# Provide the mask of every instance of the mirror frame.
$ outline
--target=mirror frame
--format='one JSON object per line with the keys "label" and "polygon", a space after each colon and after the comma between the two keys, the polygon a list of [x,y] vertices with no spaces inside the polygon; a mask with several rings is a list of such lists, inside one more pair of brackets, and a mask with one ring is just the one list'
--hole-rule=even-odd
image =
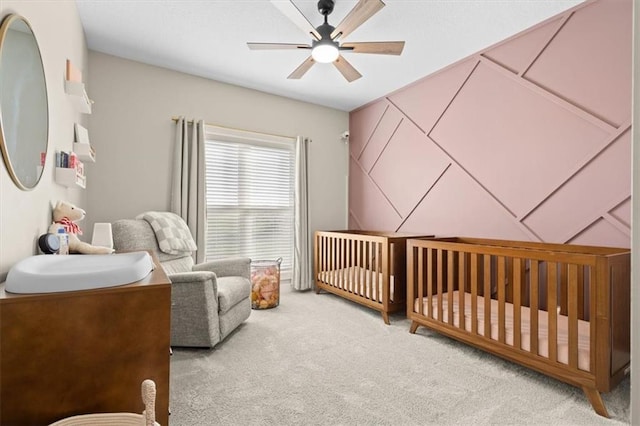
{"label": "mirror frame", "polygon": [[50,120],[47,83],[41,49],[32,27],[26,18],[17,14],[9,14],[2,18],[2,22],[0,26],[0,58],[1,58],[4,43],[6,39],[6,34],[13,23],[17,21],[22,21],[28,28],[34,38],[40,65],[42,69],[42,73],[44,86],[44,99],[46,106],[46,121],[45,125],[46,131],[46,136],[44,149],[45,161],[39,174],[33,186],[26,186],[17,175],[11,161],[5,138],[1,106],[0,104],[0,147],[6,168],[11,178],[18,188],[25,191],[33,190],[40,182],[44,173],[44,169],[49,147],[49,124]]}

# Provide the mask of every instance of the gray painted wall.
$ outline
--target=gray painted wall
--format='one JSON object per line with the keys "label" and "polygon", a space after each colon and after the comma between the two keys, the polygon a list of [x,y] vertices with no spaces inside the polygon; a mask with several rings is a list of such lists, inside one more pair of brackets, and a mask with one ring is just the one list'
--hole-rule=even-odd
{"label": "gray painted wall", "polygon": [[169,210],[171,159],[175,136],[175,124],[170,117],[181,115],[221,126],[287,136],[303,135],[313,139],[309,149],[310,221],[312,230],[342,228],[346,227],[347,147],[339,138],[348,127],[348,113],[257,91],[214,81],[91,51],[89,55],[90,75],[89,95],[95,102],[89,128],[90,141],[96,150],[97,162],[87,166],[87,207],[92,213],[91,222],[110,222],[123,218],[130,218],[149,210]]}

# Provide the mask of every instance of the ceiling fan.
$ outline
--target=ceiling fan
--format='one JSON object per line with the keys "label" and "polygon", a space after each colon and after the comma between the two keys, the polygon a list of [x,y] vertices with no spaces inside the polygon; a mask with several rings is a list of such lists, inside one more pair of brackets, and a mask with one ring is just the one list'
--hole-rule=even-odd
{"label": "ceiling fan", "polygon": [[311,44],[280,43],[259,43],[247,42],[248,47],[253,50],[292,49],[306,49],[311,50],[311,55],[287,77],[291,79],[299,79],[312,67],[315,62],[326,63],[333,63],[340,73],[350,82],[358,79],[362,75],[339,53],[345,51],[360,53],[395,55],[400,55],[404,47],[405,41],[367,42],[340,43],[342,39],[351,33],[386,5],[380,0],[360,0],[341,22],[335,28],[328,23],[328,15],[332,13],[335,4],[335,0],[318,0],[318,10],[324,17],[324,23],[316,28],[305,17],[292,1],[270,0],[276,7],[306,33],[313,38]]}

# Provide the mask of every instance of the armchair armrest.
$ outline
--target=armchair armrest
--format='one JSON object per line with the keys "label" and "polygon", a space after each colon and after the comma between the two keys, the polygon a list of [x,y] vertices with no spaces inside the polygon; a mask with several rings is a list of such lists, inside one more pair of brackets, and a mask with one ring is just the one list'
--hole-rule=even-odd
{"label": "armchair armrest", "polygon": [[199,264],[193,266],[193,271],[209,271],[214,272],[216,276],[220,277],[233,276],[242,276],[249,280],[250,280],[250,265],[251,261],[250,258],[242,257],[236,257],[232,258],[229,258],[211,261]]}
{"label": "armchair armrest", "polygon": [[[210,284],[213,291],[214,296],[217,300],[217,285],[216,274],[211,271],[195,271],[193,272],[185,272],[170,274],[168,274],[168,278],[171,280],[172,286],[172,292],[175,293],[189,292],[193,294],[194,291],[199,291],[193,287],[197,287],[200,288]],[[201,293],[204,290],[200,290]]]}
{"label": "armchair armrest", "polygon": [[201,271],[197,272],[181,272],[167,275],[172,282],[171,293],[171,346],[208,347],[212,347],[220,341],[220,325],[218,313],[219,307],[217,281],[215,273],[208,271]]}

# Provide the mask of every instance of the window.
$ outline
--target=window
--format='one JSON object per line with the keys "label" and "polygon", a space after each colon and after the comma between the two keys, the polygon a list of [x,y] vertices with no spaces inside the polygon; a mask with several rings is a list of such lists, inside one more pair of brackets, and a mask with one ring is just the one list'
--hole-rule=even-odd
{"label": "window", "polygon": [[205,131],[205,145],[207,220],[206,259],[210,260],[233,256],[247,256],[255,260],[275,260],[282,257],[282,278],[290,278],[293,257],[294,179],[294,139],[219,128],[208,125]]}

